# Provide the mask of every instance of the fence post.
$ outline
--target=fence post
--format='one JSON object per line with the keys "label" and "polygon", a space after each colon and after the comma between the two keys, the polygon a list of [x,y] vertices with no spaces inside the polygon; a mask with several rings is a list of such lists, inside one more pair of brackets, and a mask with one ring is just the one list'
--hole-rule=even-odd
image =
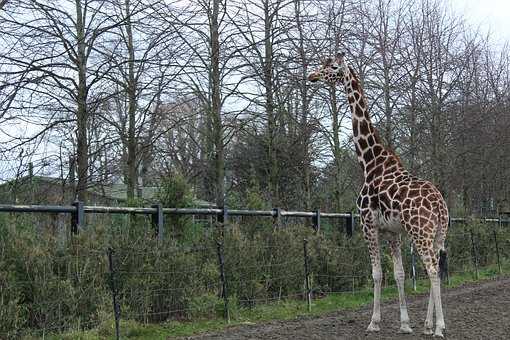
{"label": "fence post", "polygon": [[273,228],[275,229],[279,227],[280,227],[281,217],[281,209],[279,208],[273,208],[272,210],[273,224]]}
{"label": "fence post", "polygon": [[317,209],[314,211],[314,215],[312,217],[312,221],[315,232],[319,232],[320,228],[320,222],[321,224],[320,217],[320,211],[321,210]]}
{"label": "fence post", "polygon": [[112,292],[112,296],[114,313],[115,325],[115,329],[116,339],[119,340],[120,338],[119,320],[120,318],[120,307],[117,300],[117,288],[115,282],[115,271],[113,259],[113,254],[114,252],[112,248],[108,248],[107,252],[108,256],[109,269],[110,273],[110,287]]}
{"label": "fence post", "polygon": [[499,230],[501,226],[501,215],[499,215],[497,225],[493,227],[493,234],[495,245],[496,252],[497,258],[498,270],[498,272],[501,276],[502,271],[500,259],[500,255],[498,242],[497,233],[497,228],[499,232]]}
{"label": "fence post", "polygon": [[76,201],[71,204],[77,209],[72,213],[71,220],[71,230],[72,234],[78,234],[80,228],[82,228],[84,224],[84,206],[83,202],[79,201]]}
{"label": "fence post", "polygon": [[351,210],[348,212],[349,216],[347,217],[346,224],[346,233],[348,237],[352,237],[353,233],[354,225],[354,216]]}
{"label": "fence post", "polygon": [[412,242],[412,240],[410,245],[411,261],[411,274],[413,289],[415,292],[417,289],[416,270],[416,262],[414,246]]}
{"label": "fence post", "polygon": [[228,220],[228,211],[227,207],[223,206],[225,207],[220,207],[221,211],[217,214],[217,222],[216,224],[219,228],[219,232],[221,236],[221,239],[224,240],[225,227]]}
{"label": "fence post", "polygon": [[223,297],[224,301],[224,317],[228,324],[229,322],[230,324],[230,316],[228,304],[228,295],[226,277],[225,275],[224,254],[223,244],[218,241],[217,242],[217,251],[220,273],[220,278],[222,287],[222,291],[221,296]]}
{"label": "fence post", "polygon": [[478,260],[475,243],[473,229],[471,226],[470,230],[470,234],[472,246],[472,250],[473,262],[475,270],[475,277],[478,281],[479,276],[478,265]]}
{"label": "fence post", "polygon": [[305,286],[306,291],[306,295],[308,312],[311,312],[311,292],[309,276],[309,269],[308,248],[308,240],[305,238],[303,241],[304,261]]}
{"label": "fence post", "polygon": [[[448,259],[448,255],[446,258],[446,275],[447,285],[449,285],[451,284],[449,272]],[[448,217],[448,231],[449,233],[453,225],[453,222],[450,215]],[[448,249],[448,242],[449,241],[445,240],[445,248]]]}
{"label": "fence post", "polygon": [[228,217],[228,211],[227,207],[220,207],[221,211],[221,212],[218,213],[217,218],[218,223],[222,224],[220,225],[224,225],[227,223]]}
{"label": "fence post", "polygon": [[161,240],[162,242],[164,235],[164,218],[163,209],[161,204],[156,204],[151,207],[156,208],[156,212],[152,214],[151,218],[152,224],[155,230],[155,234],[160,242]]}

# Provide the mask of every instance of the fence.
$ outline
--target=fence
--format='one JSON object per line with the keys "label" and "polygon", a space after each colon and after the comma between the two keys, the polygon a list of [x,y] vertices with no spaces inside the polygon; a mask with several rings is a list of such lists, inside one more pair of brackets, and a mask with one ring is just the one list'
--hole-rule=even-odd
{"label": "fence", "polygon": [[[321,228],[321,218],[342,219],[349,232],[353,230],[355,215],[314,212],[290,212],[277,209],[262,211],[215,209],[164,209],[159,206],[148,208],[87,207],[77,203],[69,207],[27,206],[0,206],[0,211],[68,213],[72,215],[71,231],[75,234],[68,243],[58,246],[50,238],[43,247],[36,246],[40,239],[30,239],[0,232],[0,247],[4,260],[0,264],[0,318],[5,321],[0,326],[0,339],[28,335],[43,336],[47,334],[97,328],[105,334],[121,334],[125,322],[134,321],[144,324],[201,318],[236,318],[242,310],[263,304],[302,301],[309,312],[323,296],[364,291],[372,283],[366,247],[359,232],[351,235]],[[503,272],[510,258],[510,236],[503,219],[483,219],[480,225],[462,225],[463,219],[453,219],[448,238],[449,274],[471,273],[476,277],[482,269],[494,264],[496,271]],[[151,216],[151,227],[157,231],[158,237],[118,235],[109,238],[97,231],[93,233],[84,228],[84,216],[89,213],[142,214]],[[164,236],[164,215],[182,215],[214,215],[226,228],[216,228],[211,235],[183,244]],[[406,245],[403,254],[407,269],[413,282],[425,276],[419,261],[415,260],[410,246]],[[279,219],[286,216],[311,219],[314,229],[294,226],[282,228],[260,227],[279,224]],[[265,220],[257,223],[256,231],[249,234],[233,223],[236,216],[259,216]],[[391,259],[383,257],[385,285],[392,285]],[[141,227],[129,232],[137,233]]]}
{"label": "fence", "polygon": [[[161,204],[157,204],[150,207],[119,207],[97,206],[85,206],[82,202],[76,201],[72,205],[68,206],[34,205],[0,205],[0,212],[21,213],[54,213],[71,214],[71,232],[77,234],[81,226],[83,226],[85,219],[85,214],[127,214],[134,215],[138,214],[151,216],[152,222],[155,232],[159,239],[163,239],[164,235],[163,230],[165,215],[212,215],[217,217],[218,222],[226,224],[229,216],[250,216],[269,217],[273,218],[275,224],[278,224],[282,217],[290,217],[307,218],[311,219],[315,230],[320,230],[321,218],[334,219],[345,219],[346,223],[346,234],[352,235],[355,222],[355,218],[360,216],[351,212],[345,213],[324,213],[318,210],[312,212],[294,211],[286,211],[279,208],[275,208],[271,210],[242,210],[234,209],[230,210],[225,207],[213,209],[187,208],[163,208]],[[510,221],[500,218],[484,218],[479,221],[486,222],[509,223]],[[466,218],[451,218],[449,223],[458,222],[463,222]]]}
{"label": "fence", "polygon": [[84,225],[85,218],[85,214],[129,214],[134,215],[138,214],[151,216],[155,232],[159,239],[164,239],[163,228],[165,215],[212,215],[217,217],[218,222],[226,224],[229,216],[249,216],[272,217],[276,225],[282,217],[290,217],[307,218],[311,219],[315,229],[319,231],[321,218],[338,219],[344,219],[347,221],[346,232],[352,234],[355,216],[352,212],[344,213],[322,213],[318,210],[312,212],[294,211],[286,211],[279,208],[275,208],[271,210],[245,210],[229,209],[225,207],[213,209],[187,208],[163,208],[161,204],[157,204],[150,207],[118,207],[96,206],[84,206],[83,202],[76,201],[70,206],[30,205],[0,205],[0,212],[23,213],[56,213],[71,214],[71,232],[75,234],[79,232],[80,227]]}

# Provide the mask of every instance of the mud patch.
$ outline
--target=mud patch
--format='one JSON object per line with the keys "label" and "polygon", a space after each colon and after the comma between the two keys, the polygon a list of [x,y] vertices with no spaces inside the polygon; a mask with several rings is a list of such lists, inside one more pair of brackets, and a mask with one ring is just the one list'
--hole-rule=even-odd
{"label": "mud patch", "polygon": [[[428,294],[411,297],[408,301],[409,313],[414,334],[408,335],[398,334],[399,324],[399,310],[397,301],[382,302],[381,312],[382,316],[381,331],[376,334],[366,334],[365,329],[371,318],[371,306],[367,306],[357,310],[337,312],[320,317],[305,317],[294,320],[278,321],[255,325],[232,327],[217,333],[209,333],[181,339],[225,339],[229,340],[238,339],[338,339],[433,339],[422,334],[428,299]],[[510,278],[502,278],[478,284],[468,284],[460,287],[449,289],[443,289],[443,306],[447,328],[446,333],[446,339],[510,339]]]}

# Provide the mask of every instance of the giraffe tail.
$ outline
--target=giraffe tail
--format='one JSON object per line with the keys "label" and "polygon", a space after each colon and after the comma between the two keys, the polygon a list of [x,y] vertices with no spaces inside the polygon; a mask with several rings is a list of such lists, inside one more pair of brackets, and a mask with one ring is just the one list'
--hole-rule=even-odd
{"label": "giraffe tail", "polygon": [[448,277],[448,268],[447,253],[445,245],[445,241],[447,232],[449,225],[448,211],[440,209],[439,225],[439,229],[437,230],[436,237],[436,249],[439,249],[439,259],[438,263],[439,269],[439,275],[441,280],[446,280]]}
{"label": "giraffe tail", "polygon": [[434,248],[437,250],[444,251],[446,252],[445,244],[447,232],[449,227],[449,215],[447,207],[441,194],[438,191],[435,204],[433,203],[434,210],[436,210],[438,214],[436,222],[437,224],[437,228],[434,241]]}
{"label": "giraffe tail", "polygon": [[[439,214],[438,219],[438,229],[435,236],[435,249],[439,250],[439,261],[438,259],[439,275],[441,280],[445,280],[448,276],[448,270],[447,253],[445,245],[447,230],[448,232],[449,222],[448,211],[445,205],[439,204],[438,205]],[[440,201],[443,201],[442,196],[440,196]]]}
{"label": "giraffe tail", "polygon": [[448,269],[447,254],[446,250],[442,249],[440,249],[439,252],[439,273],[440,279],[444,281],[445,280],[448,278]]}

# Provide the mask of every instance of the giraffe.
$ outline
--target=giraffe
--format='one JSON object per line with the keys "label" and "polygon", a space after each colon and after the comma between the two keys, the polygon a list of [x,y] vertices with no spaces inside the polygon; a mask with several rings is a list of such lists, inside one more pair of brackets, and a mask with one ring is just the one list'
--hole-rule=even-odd
{"label": "giraffe", "polygon": [[[352,67],[346,63],[344,53],[338,53],[335,57],[327,58],[318,70],[309,74],[308,80],[312,82],[322,81],[331,85],[342,84],[346,93],[351,112],[354,143],[358,161],[364,172],[364,181],[357,200],[357,205],[360,214],[364,238],[368,246],[371,263],[374,286],[373,313],[367,332],[376,332],[380,330],[379,324],[381,320],[380,303],[382,275],[380,248],[380,238],[388,242],[394,266],[394,275],[399,294],[400,320],[401,326],[399,331],[403,333],[412,333],[409,319],[404,291],[404,273],[401,254],[401,234],[405,232],[413,243],[424,264],[431,283],[428,307],[424,327],[424,334],[442,337],[445,326],[440,291],[439,265],[447,258],[444,245],[448,226],[448,212],[446,204],[440,192],[432,183],[411,175],[404,167],[396,154],[390,149],[385,147],[370,119],[367,103],[358,77]],[[436,319],[435,330],[433,331],[434,310]]]}

